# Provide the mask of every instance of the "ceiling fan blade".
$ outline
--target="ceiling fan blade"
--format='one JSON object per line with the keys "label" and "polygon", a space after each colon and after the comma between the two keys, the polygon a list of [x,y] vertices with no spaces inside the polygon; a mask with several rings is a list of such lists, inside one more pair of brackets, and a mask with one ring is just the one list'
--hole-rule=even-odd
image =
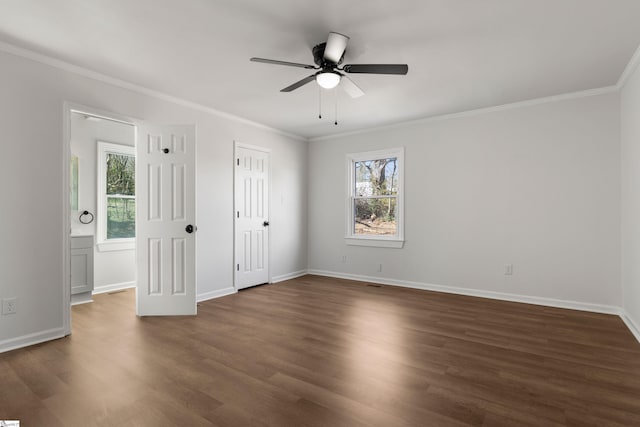
{"label": "ceiling fan blade", "polygon": [[324,59],[331,62],[335,64],[339,63],[344,53],[349,37],[335,32],[330,32],[327,40],[324,52]]}
{"label": "ceiling fan blade", "polygon": [[312,75],[307,77],[283,89],[281,89],[281,92],[290,92],[314,80],[315,80],[315,74]]}
{"label": "ceiling fan blade", "polygon": [[349,96],[353,98],[357,98],[364,95],[364,92],[349,78],[343,75],[341,78],[341,84],[343,89]]}
{"label": "ceiling fan blade", "polygon": [[381,74],[387,74],[406,75],[408,71],[408,64],[348,64],[343,67],[343,70],[348,73],[358,73]]}
{"label": "ceiling fan blade", "polygon": [[298,67],[308,69],[315,69],[316,67],[312,65],[297,63],[282,61],[269,59],[252,57],[249,61],[271,64]]}

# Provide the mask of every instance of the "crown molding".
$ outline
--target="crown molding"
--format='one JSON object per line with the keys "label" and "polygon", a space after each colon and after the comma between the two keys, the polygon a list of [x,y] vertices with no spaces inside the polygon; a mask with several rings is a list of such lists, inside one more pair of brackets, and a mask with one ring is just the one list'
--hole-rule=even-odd
{"label": "crown molding", "polygon": [[373,132],[377,132],[416,125],[481,115],[497,112],[529,107],[533,106],[570,100],[584,98],[619,92],[619,87],[615,85],[575,92],[533,99],[495,106],[481,108],[462,112],[431,116],[377,127],[358,130],[325,136],[310,138],[308,142],[315,142],[324,141]]}
{"label": "crown molding", "polygon": [[624,87],[631,76],[640,65],[640,45],[633,54],[615,85],[599,88],[581,91],[517,102],[496,106],[476,109],[463,112],[432,116],[388,125],[319,137],[309,138],[308,142],[324,141],[376,131],[388,130],[396,128],[439,121],[473,116],[543,104],[606,94],[611,93],[620,92]]}
{"label": "crown molding", "polygon": [[0,51],[62,70],[91,79],[135,92],[144,95],[202,112],[268,131],[276,133],[299,141],[306,142],[307,138],[265,125],[245,118],[228,113],[197,103],[145,87],[119,79],[64,61],[39,53],[4,42],[0,40]]}
{"label": "crown molding", "polygon": [[624,88],[629,79],[633,74],[640,64],[640,45],[631,58],[620,77],[616,85],[617,89],[620,90]]}
{"label": "crown molding", "polygon": [[380,126],[318,137],[308,138],[265,125],[257,122],[203,105],[119,79],[39,53],[4,42],[0,40],[0,51],[37,62],[95,80],[185,107],[275,133],[303,142],[319,142],[357,135],[440,121],[462,118],[527,107],[618,92],[625,86],[630,77],[640,64],[640,46],[638,47],[615,85],[599,88],[556,95],[494,106],[475,109],[457,113],[437,115]]}

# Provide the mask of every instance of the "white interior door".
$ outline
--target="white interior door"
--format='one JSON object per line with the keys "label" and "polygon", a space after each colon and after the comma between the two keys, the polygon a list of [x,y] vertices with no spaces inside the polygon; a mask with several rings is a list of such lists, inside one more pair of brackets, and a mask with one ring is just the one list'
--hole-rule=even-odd
{"label": "white interior door", "polygon": [[195,126],[154,126],[144,125],[138,127],[136,182],[138,189],[136,233],[137,266],[137,290],[136,307],[138,316],[159,315],[195,315],[196,309],[195,209]]}
{"label": "white interior door", "polygon": [[236,144],[235,175],[234,183],[235,189],[234,203],[235,209],[235,289],[240,289],[269,282],[269,172],[270,156],[269,152]]}

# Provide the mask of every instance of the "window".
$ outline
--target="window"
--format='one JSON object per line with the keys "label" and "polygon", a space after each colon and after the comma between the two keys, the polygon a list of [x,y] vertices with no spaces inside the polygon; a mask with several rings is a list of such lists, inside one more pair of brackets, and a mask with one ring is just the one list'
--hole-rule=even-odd
{"label": "window", "polygon": [[403,223],[403,186],[404,148],[397,148],[382,151],[347,154],[348,175],[348,211],[346,239],[347,244],[356,245],[390,247],[401,248],[404,242]]}
{"label": "window", "polygon": [[97,171],[98,191],[97,242],[100,250],[110,250],[133,249],[135,238],[135,151],[134,147],[103,142],[98,142],[98,163]]}

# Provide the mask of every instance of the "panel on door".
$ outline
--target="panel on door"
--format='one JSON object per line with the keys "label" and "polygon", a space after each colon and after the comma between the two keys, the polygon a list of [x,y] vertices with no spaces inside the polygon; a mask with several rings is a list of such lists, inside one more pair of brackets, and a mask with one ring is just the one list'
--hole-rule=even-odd
{"label": "panel on door", "polygon": [[136,229],[137,259],[137,314],[141,316],[156,315],[196,315],[195,206],[195,126],[140,126],[138,131],[136,184],[139,189]]}
{"label": "panel on door", "polygon": [[270,157],[268,152],[246,147],[236,146],[235,171],[235,189],[235,286],[239,289],[269,282],[268,244],[269,240],[269,164]]}

